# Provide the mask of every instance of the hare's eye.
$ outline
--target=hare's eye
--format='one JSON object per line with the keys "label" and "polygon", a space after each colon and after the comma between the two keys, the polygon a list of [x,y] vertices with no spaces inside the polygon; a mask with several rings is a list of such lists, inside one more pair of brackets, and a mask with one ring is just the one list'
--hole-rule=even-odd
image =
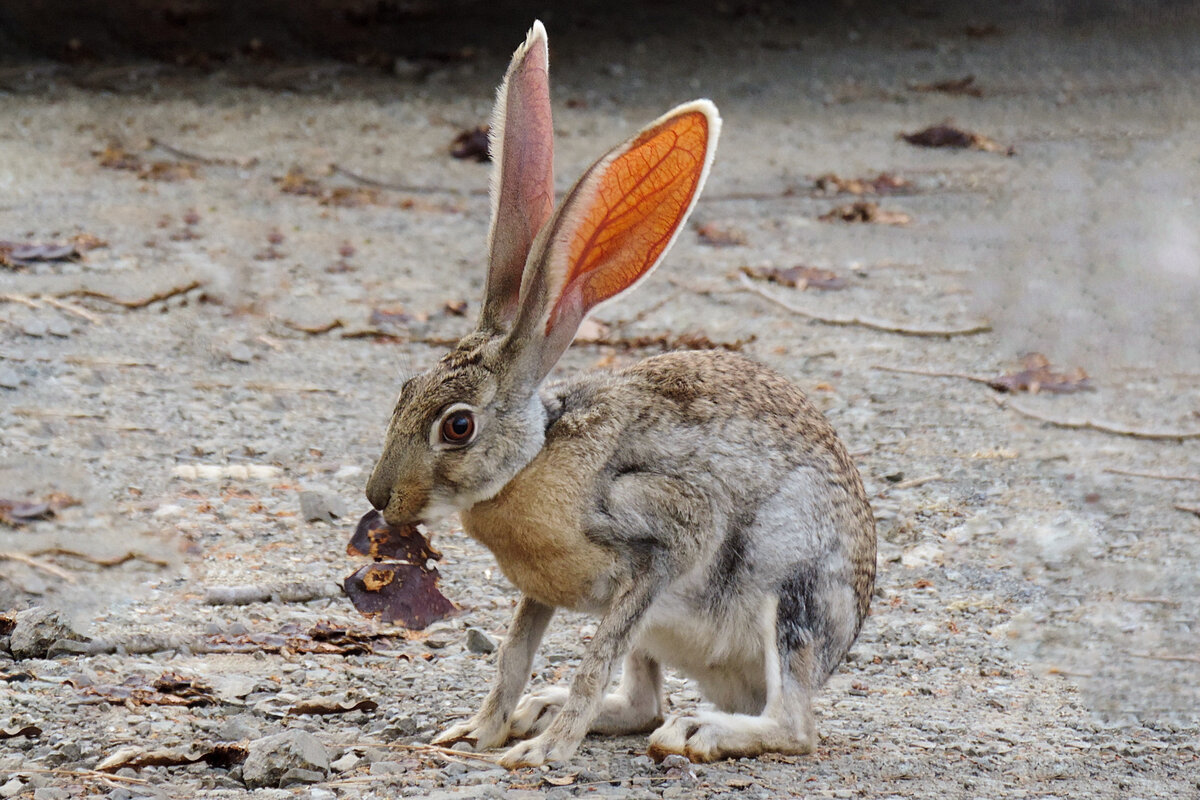
{"label": "hare's eye", "polygon": [[441,423],[440,433],[442,442],[453,445],[463,445],[469,443],[474,435],[476,427],[474,416],[470,410],[460,409],[446,416]]}

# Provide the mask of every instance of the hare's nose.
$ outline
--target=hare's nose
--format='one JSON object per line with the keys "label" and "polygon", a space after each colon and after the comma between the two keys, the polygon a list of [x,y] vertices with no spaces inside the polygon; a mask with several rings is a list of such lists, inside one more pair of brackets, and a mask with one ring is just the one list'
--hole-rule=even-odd
{"label": "hare's nose", "polygon": [[366,495],[368,500],[375,509],[382,512],[389,504],[391,497],[391,487],[384,482],[372,479],[368,483],[366,490]]}

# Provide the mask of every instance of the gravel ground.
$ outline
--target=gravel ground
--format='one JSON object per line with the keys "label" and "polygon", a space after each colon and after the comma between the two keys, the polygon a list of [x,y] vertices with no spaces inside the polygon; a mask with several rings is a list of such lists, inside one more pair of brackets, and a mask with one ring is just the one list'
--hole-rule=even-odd
{"label": "gravel ground", "polygon": [[[487,166],[448,157],[457,131],[486,120],[493,88],[529,20],[462,34],[477,49],[469,60],[391,77],[326,63],[276,73],[251,86],[232,70],[201,74],[114,67],[102,89],[78,86],[79,69],[6,69],[0,93],[0,240],[59,242],[87,233],[108,243],[76,259],[0,269],[0,498],[37,501],[59,491],[81,501],[49,519],[0,530],[0,605],[19,625],[0,641],[0,797],[486,797],[1184,797],[1200,795],[1200,349],[1200,243],[1195,222],[1200,185],[1200,17],[1120,7],[1077,18],[1068,4],[988,20],[952,7],[932,16],[848,9],[813,22],[789,6],[709,10],[666,32],[642,32],[638,13],[550,20],[560,188],[607,147],[678,101],[708,94],[723,110],[725,135],[696,223],[650,282],[601,314],[610,345],[576,344],[559,372],[620,365],[656,351],[613,342],[690,333],[737,346],[794,378],[823,407],[857,458],[880,521],[879,587],[859,643],[817,701],[821,742],[816,754],[700,765],[650,762],[643,738],[588,739],[569,765],[507,773],[485,760],[419,746],[480,702],[517,595],[487,555],[450,520],[433,527],[444,590],[464,611],[417,634],[360,617],[337,587],[358,564],[344,550],[401,376],[434,360],[441,341],[466,333],[482,290]],[[876,370],[876,366],[996,377],[1030,350],[1090,372],[1093,392],[1002,396],[978,381]],[[860,198],[815,189],[815,176],[872,177],[884,170],[912,183],[879,205],[912,217],[905,226],[818,221],[831,208]],[[556,618],[535,665],[537,683],[567,680],[595,621],[565,612]],[[739,267],[830,268],[849,284],[838,292],[755,284],[804,314],[739,289]],[[950,118],[1015,153],[914,148],[896,136]],[[926,337],[813,320],[804,313],[879,321],[914,329],[963,329],[988,319],[987,333]],[[140,158],[147,175],[100,166],[109,145]],[[684,710],[701,701],[693,685],[669,677],[670,707]],[[974,75],[956,94],[911,88]],[[330,164],[407,190],[356,185]],[[137,308],[111,302],[143,299],[198,285]]]}

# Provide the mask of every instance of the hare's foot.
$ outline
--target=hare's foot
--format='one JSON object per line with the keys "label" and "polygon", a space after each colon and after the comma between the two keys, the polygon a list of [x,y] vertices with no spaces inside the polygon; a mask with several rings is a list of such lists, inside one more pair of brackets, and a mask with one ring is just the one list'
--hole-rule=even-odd
{"label": "hare's foot", "polygon": [[564,762],[569,760],[579,747],[580,741],[568,736],[557,735],[554,730],[550,729],[534,738],[519,742],[502,755],[499,762],[501,766],[510,769],[533,766],[539,766],[553,762]]}
{"label": "hare's foot", "polygon": [[658,761],[670,753],[683,755],[693,762],[705,762],[728,758],[751,757],[770,752],[794,754],[812,753],[816,743],[816,734],[811,725],[799,731],[770,717],[718,712],[701,712],[673,718],[650,735],[649,754]]}
{"label": "hare's foot", "polygon": [[499,715],[485,715],[481,712],[465,722],[454,725],[433,739],[431,743],[439,745],[449,745],[462,742],[470,744],[475,753],[497,747],[504,744],[511,737],[509,724]]}
{"label": "hare's foot", "polygon": [[[589,725],[589,732],[607,735],[625,735],[650,731],[662,724],[661,673],[658,663],[643,652],[633,652],[626,657],[621,680],[615,692],[605,695],[595,717]],[[570,693],[565,687],[551,687],[529,694],[520,702],[511,720],[511,735],[520,738],[537,735],[546,730],[557,715]]]}

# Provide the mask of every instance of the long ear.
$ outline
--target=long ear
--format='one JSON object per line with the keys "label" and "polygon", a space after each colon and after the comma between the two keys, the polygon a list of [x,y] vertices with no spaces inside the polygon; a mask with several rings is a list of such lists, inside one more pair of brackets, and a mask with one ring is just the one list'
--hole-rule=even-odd
{"label": "long ear", "polygon": [[490,148],[495,163],[491,177],[491,225],[489,233],[489,267],[485,297],[479,323],[480,330],[498,332],[508,327],[516,313],[523,269],[533,241],[552,213],[554,196],[553,177],[553,135],[548,80],[548,49],[546,32],[540,21],[535,21],[524,42],[515,52],[503,82],[499,88],[490,126]]}
{"label": "long ear", "polygon": [[536,242],[523,281],[520,311],[506,346],[514,371],[522,382],[538,385],[569,345],[582,321],[592,309],[638,284],[656,267],[679,233],[696,202],[714,156],[721,121],[715,106],[705,99],[678,106],[600,159],[583,174]]}

